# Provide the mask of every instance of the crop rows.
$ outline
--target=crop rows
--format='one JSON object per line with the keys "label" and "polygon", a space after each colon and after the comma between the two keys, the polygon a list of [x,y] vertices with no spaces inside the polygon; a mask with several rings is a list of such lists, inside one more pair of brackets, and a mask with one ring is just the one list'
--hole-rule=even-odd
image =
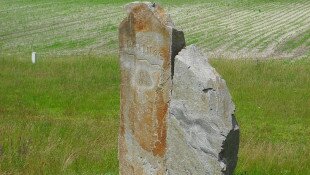
{"label": "crop rows", "polygon": [[[310,32],[310,1],[304,1],[294,2],[275,2],[265,3],[249,7],[233,6],[210,3],[175,5],[166,6],[177,28],[183,30],[185,33],[188,44],[195,44],[201,48],[211,57],[244,58],[260,58],[275,57],[279,58],[288,57],[296,57],[309,55],[310,45],[310,39],[307,33]],[[11,55],[29,55],[30,51],[35,51],[42,56],[83,55],[88,54],[93,55],[116,54],[118,49],[117,29],[118,25],[125,15],[120,5],[106,4],[98,4],[74,3],[74,1],[54,2],[47,3],[42,1],[42,3],[26,3],[22,4],[5,2],[1,2],[0,13],[0,56]]]}

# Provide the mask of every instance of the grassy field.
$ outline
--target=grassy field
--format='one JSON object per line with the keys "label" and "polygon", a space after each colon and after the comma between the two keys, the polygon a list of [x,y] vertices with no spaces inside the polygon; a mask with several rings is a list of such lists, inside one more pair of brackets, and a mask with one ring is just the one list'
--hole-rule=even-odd
{"label": "grassy field", "polygon": [[41,60],[35,65],[31,65],[28,61],[17,59],[0,59],[0,155],[0,174],[79,174],[83,173],[96,174],[110,172],[114,174],[118,171],[117,152],[117,142],[119,103],[119,75],[117,59],[114,57],[101,59],[97,58],[82,58],[51,59]]}
{"label": "grassy field", "polygon": [[[117,58],[112,56],[101,58],[67,58],[43,59],[33,66],[29,60],[13,58],[0,59],[0,152],[0,174],[118,174],[117,149],[117,142],[119,103],[119,71]],[[292,61],[274,60],[267,61],[239,60],[219,60],[210,61],[226,80],[237,107],[237,118],[241,127],[241,145],[238,166],[236,174],[309,174],[310,156],[310,127],[310,93],[310,59]]]}
{"label": "grassy field", "polygon": [[[117,140],[119,116],[119,69],[117,55],[118,44],[117,37],[117,28],[124,15],[122,7],[128,1],[122,0],[0,0],[0,174],[102,174],[111,175],[118,174],[117,147]],[[158,0],[166,7],[177,27],[185,32],[187,44],[195,43],[206,52],[214,66],[226,80],[237,107],[236,115],[241,127],[241,141],[237,175],[270,175],[287,174],[310,175],[310,106],[310,0],[216,0],[212,1],[192,0]],[[39,60],[36,65],[30,64],[31,51],[37,51]],[[268,58],[294,58],[277,60]]]}
{"label": "grassy field", "polygon": [[[192,1],[186,0],[177,1],[173,0],[158,0],[169,12],[177,28],[184,30],[188,44],[194,43],[206,51],[210,57],[241,58],[262,58],[275,57],[279,58],[292,57],[307,57],[310,53],[310,0],[275,0],[271,1],[265,0],[216,0],[210,1],[196,0]],[[122,6],[129,1],[121,0],[74,0],[56,0],[52,1],[42,0],[0,0],[0,56],[30,55],[31,51],[36,51],[41,57],[83,55],[101,56],[107,54],[117,54],[117,27],[125,15]]]}

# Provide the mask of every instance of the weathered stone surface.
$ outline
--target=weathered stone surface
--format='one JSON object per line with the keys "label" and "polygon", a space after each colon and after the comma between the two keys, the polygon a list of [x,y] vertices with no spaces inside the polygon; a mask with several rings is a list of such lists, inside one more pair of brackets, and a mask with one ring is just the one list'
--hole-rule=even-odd
{"label": "weathered stone surface", "polygon": [[172,58],[184,47],[185,43],[183,33],[173,29],[173,25],[169,17],[160,6],[150,3],[132,3],[126,6],[128,16],[121,24],[119,28],[120,54],[121,76],[121,109],[119,139],[119,152],[120,174],[129,175],[137,175],[144,174],[149,175],[162,174],[166,174],[165,158],[167,147],[167,125],[168,109],[172,85]]}
{"label": "weathered stone surface", "polygon": [[239,141],[239,129],[234,116],[234,106],[224,80],[220,76],[210,65],[205,57],[193,46],[189,46],[184,49],[185,45],[183,33],[174,29],[173,24],[166,13],[160,6],[150,3],[131,3],[126,6],[128,17],[124,19],[119,28],[120,54],[121,78],[121,109],[119,139],[119,152],[120,174],[127,175],[186,175],[190,174],[197,175],[231,174],[236,166]]}
{"label": "weathered stone surface", "polygon": [[174,70],[172,94],[169,110],[167,143],[168,152],[166,156],[167,174],[185,175],[190,174],[199,175],[232,174],[237,162],[237,157],[239,141],[239,128],[235,119],[234,114],[235,107],[233,103],[225,82],[215,70],[208,62],[206,57],[201,54],[195,46],[188,46],[176,56],[174,64]]}

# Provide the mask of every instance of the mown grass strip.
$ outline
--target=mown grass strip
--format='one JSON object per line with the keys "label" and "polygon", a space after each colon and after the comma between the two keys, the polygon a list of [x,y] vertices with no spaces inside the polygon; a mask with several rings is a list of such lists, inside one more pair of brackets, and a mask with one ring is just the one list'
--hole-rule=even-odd
{"label": "mown grass strip", "polygon": [[[234,55],[242,57],[247,57],[247,55],[242,53],[246,50],[248,54],[254,57],[265,57],[266,55],[291,56],[301,56],[306,54],[304,47],[301,45],[296,48],[290,49],[284,46],[287,38],[291,35],[302,35],[309,27],[307,24],[307,13],[309,6],[309,2],[305,0],[296,1],[288,0],[283,0],[275,2],[270,2],[262,0],[230,1],[222,0],[218,0],[210,2],[203,2],[199,0],[191,1],[171,1],[160,2],[172,15],[177,27],[184,31],[189,44],[195,44],[208,51],[210,55],[227,56],[235,57]],[[44,0],[27,0],[25,1],[7,1],[1,2],[0,15],[0,26],[1,54],[5,56],[12,55],[22,55],[35,51],[43,56],[48,57],[55,54],[60,55],[83,55],[90,52],[94,55],[111,53],[116,54],[117,50],[117,28],[119,23],[125,15],[121,7],[128,2],[123,0],[115,1],[83,0],[73,1],[69,0],[61,1],[57,0],[51,3]],[[278,46],[276,41],[281,42]]]}

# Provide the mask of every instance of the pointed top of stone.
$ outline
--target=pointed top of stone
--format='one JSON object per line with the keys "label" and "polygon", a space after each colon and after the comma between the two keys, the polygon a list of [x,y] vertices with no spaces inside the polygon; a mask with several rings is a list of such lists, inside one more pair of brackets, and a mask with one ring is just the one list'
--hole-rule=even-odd
{"label": "pointed top of stone", "polygon": [[147,2],[141,2],[135,1],[137,2],[133,2],[126,4],[124,8],[128,15],[132,13],[137,14],[141,13],[140,12],[148,9],[153,12],[154,16],[160,21],[160,23],[166,26],[174,27],[174,25],[171,19],[169,14],[167,14],[165,10],[159,5],[155,3]]}
{"label": "pointed top of stone", "polygon": [[221,77],[211,65],[209,64],[207,56],[202,53],[195,45],[188,45],[190,46],[186,46],[183,50],[181,50],[176,57],[176,60],[178,60],[187,65],[187,66],[196,76],[201,77],[199,78],[206,81],[209,79],[213,79],[214,81],[217,77]]}
{"label": "pointed top of stone", "polygon": [[[180,51],[178,55],[188,56],[195,57],[193,58],[199,57],[199,58],[203,57],[204,58],[200,60],[202,60],[206,63],[208,63],[208,59],[206,55],[199,50],[199,48],[197,48],[197,46],[193,44],[192,44],[188,46],[187,46],[182,50]],[[193,61],[197,61],[197,59],[190,59]]]}

